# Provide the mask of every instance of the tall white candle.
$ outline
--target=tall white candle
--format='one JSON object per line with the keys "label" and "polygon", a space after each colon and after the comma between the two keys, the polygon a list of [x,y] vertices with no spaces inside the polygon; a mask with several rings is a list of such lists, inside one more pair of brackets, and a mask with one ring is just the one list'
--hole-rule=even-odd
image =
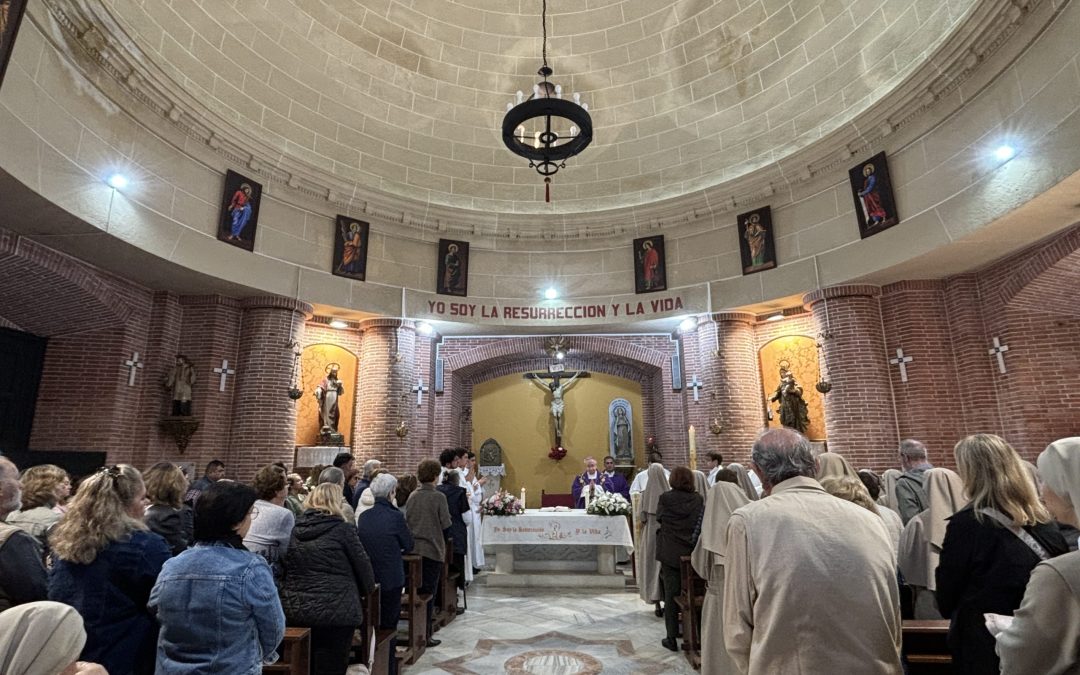
{"label": "tall white candle", "polygon": [[689,467],[692,471],[697,469],[696,431],[694,426],[690,425],[688,430],[689,442]]}
{"label": "tall white candle", "polygon": [[526,489],[524,486],[521,488],[520,497],[521,507],[525,509],[526,499]]}

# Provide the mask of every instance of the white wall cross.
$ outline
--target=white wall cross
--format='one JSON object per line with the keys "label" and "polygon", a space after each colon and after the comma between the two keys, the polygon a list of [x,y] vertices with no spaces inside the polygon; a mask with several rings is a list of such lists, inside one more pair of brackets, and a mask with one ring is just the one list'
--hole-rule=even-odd
{"label": "white wall cross", "polygon": [[703,383],[698,380],[698,379],[695,373],[687,384],[687,386],[693,389],[694,402],[699,402],[699,391],[702,386],[703,388]]}
{"label": "white wall cross", "polygon": [[997,358],[999,372],[1003,374],[1007,372],[1003,353],[1009,351],[1009,345],[1002,345],[999,337],[993,337],[993,347],[988,350],[988,354]]}
{"label": "white wall cross", "polygon": [[213,368],[213,372],[220,375],[219,388],[220,393],[225,391],[227,377],[236,373],[234,369],[229,368],[229,361],[223,359],[222,366]]}
{"label": "white wall cross", "polygon": [[134,352],[132,357],[129,359],[124,361],[124,365],[129,368],[128,382],[128,386],[131,387],[135,386],[135,381],[137,369],[142,369],[145,365],[139,361],[140,356],[139,352]]}
{"label": "white wall cross", "polygon": [[913,357],[905,356],[902,348],[896,348],[896,357],[888,360],[890,364],[899,366],[901,381],[905,383],[908,382],[908,378],[906,364],[914,361]]}
{"label": "white wall cross", "polygon": [[417,405],[418,407],[422,405],[422,399],[423,393],[428,391],[430,389],[424,385],[422,379],[419,379],[416,385],[411,390],[417,393]]}

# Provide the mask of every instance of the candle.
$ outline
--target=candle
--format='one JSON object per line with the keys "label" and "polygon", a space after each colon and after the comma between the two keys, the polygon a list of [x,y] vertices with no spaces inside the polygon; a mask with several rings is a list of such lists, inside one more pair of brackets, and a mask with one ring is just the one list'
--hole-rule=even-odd
{"label": "candle", "polygon": [[689,441],[689,462],[691,470],[695,470],[697,467],[696,432],[695,427],[691,424],[688,431]]}
{"label": "candle", "polygon": [[526,489],[524,486],[521,488],[520,497],[521,506],[524,510],[526,502]]}

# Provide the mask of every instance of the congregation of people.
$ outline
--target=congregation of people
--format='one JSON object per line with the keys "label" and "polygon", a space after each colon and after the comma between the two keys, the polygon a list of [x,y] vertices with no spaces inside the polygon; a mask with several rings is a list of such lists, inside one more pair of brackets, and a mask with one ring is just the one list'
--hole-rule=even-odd
{"label": "congregation of people", "polygon": [[[70,476],[53,464],[31,467],[22,472],[8,459],[0,456],[0,674],[19,675],[261,674],[263,666],[277,661],[287,626],[310,628],[311,672],[317,675],[344,675],[349,667],[357,632],[363,625],[362,599],[379,590],[378,628],[397,631],[405,581],[404,554],[419,554],[424,570],[419,593],[429,595],[426,643],[431,648],[440,643],[432,635],[447,543],[453,547],[461,592],[483,561],[478,514],[484,480],[478,477],[474,454],[453,448],[419,464],[416,475],[393,476],[372,459],[359,468],[350,452],[339,453],[330,467],[315,467],[307,481],[278,463],[260,468],[248,484],[228,479],[224,462],[211,461],[202,477],[190,483],[179,466],[163,461],[142,472],[126,463],[103,468],[82,479],[73,495]],[[387,672],[397,672],[395,641],[391,636]]]}
{"label": "congregation of people", "polygon": [[[685,557],[704,582],[700,626],[702,673],[905,673],[902,619],[947,619],[953,673],[1047,674],[1080,672],[1080,436],[1052,442],[1031,465],[999,436],[979,434],[962,439],[953,450],[955,470],[933,466],[923,443],[906,439],[898,449],[899,470],[856,470],[843,455],[816,450],[799,432],[784,427],[763,432],[752,445],[750,469],[709,452],[706,471],[664,467],[659,452],[629,484],[605,457],[603,470],[591,456],[574,485],[574,499],[589,498],[595,489],[625,494],[634,502],[636,573],[640,598],[665,620],[662,646],[676,652],[687,626],[676,599],[683,591]],[[484,564],[479,511],[483,484],[472,453],[456,448],[419,464],[415,475],[393,476],[372,459],[360,466],[345,452],[304,479],[278,463],[260,468],[248,484],[228,479],[224,463],[213,460],[191,485],[179,466],[163,461],[141,472],[128,464],[105,467],[73,484],[64,469],[50,465],[19,468],[0,456],[0,672],[16,675],[256,673],[277,659],[286,625],[311,628],[312,673],[343,675],[349,666],[355,631],[363,625],[362,598],[379,590],[379,628],[396,630],[406,581],[403,554],[420,556],[420,593],[428,595],[426,645],[437,646],[432,624],[448,558],[461,593]],[[398,668],[391,641],[389,673]]]}

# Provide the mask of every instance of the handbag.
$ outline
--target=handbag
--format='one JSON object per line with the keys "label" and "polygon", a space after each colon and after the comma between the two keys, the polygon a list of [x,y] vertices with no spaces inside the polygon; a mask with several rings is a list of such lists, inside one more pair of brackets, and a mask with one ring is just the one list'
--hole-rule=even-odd
{"label": "handbag", "polygon": [[1011,519],[1001,512],[993,508],[981,508],[979,512],[993,519],[1015,535],[1037,555],[1041,561],[1046,561],[1051,557],[1044,547],[1028,532],[1014,523]]}

